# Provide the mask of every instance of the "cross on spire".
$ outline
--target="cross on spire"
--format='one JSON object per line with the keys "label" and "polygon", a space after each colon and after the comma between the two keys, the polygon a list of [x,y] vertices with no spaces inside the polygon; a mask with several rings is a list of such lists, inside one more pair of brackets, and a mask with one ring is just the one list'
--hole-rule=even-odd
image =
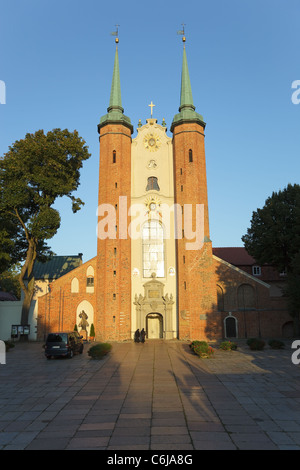
{"label": "cross on spire", "polygon": [[151,117],[152,119],[153,111],[153,107],[155,107],[155,106],[151,100],[151,103],[148,105],[151,109]]}

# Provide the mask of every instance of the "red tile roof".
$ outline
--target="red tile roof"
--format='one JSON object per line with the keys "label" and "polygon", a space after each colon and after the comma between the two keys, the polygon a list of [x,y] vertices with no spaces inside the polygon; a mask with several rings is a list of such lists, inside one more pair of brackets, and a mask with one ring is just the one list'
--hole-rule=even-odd
{"label": "red tile roof", "polygon": [[13,294],[1,291],[0,292],[0,301],[16,301],[17,299]]}
{"label": "red tile roof", "polygon": [[226,261],[235,266],[244,266],[248,265],[251,266],[256,264],[255,259],[251,256],[250,256],[244,247],[220,247],[218,248],[213,248],[213,254],[218,257],[225,261]]}

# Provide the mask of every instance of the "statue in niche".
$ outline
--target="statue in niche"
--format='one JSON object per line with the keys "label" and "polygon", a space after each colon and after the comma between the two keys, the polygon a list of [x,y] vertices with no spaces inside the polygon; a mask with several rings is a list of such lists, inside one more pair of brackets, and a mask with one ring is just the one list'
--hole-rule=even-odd
{"label": "statue in niche", "polygon": [[81,328],[80,334],[83,336],[83,339],[87,340],[87,328],[89,325],[88,320],[87,322],[88,316],[83,309],[82,311],[79,315],[79,317],[81,320],[78,326]]}

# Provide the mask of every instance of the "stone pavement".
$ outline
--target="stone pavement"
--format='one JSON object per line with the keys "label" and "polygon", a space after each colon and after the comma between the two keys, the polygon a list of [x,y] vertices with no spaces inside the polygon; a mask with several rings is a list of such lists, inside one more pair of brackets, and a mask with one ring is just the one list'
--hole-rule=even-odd
{"label": "stone pavement", "polygon": [[237,351],[228,352],[217,350],[212,359],[200,359],[191,353],[187,343],[176,341],[148,340],[145,344],[123,343],[113,343],[112,353],[101,361],[91,360],[87,354],[88,344],[83,354],[69,359],[45,360],[41,343],[17,344],[15,348],[7,353],[5,366],[0,364],[0,449],[6,450],[87,449],[112,450],[177,450],[188,451],[204,449],[211,450],[249,449],[253,450],[300,449],[300,366],[294,365],[291,360],[292,351],[288,342],[285,350],[250,351],[245,342],[241,342]]}

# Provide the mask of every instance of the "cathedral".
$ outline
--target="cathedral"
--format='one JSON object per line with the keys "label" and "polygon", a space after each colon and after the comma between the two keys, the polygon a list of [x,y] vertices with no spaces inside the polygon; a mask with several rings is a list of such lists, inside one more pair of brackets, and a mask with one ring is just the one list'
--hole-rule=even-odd
{"label": "cathedral", "polygon": [[243,338],[253,336],[282,337],[292,321],[287,312],[281,289],[281,278],[275,273],[270,279],[262,278],[259,266],[251,259],[249,265],[255,271],[250,271],[227,259],[224,249],[213,249],[209,229],[205,147],[205,122],[194,106],[185,43],[183,49],[179,112],[174,116],[168,136],[165,120],[160,124],[153,116],[151,101],[151,116],[144,125],[139,121],[136,137],[132,137],[133,127],[122,106],[117,39],[109,105],[98,125],[100,149],[97,237],[97,253],[94,258],[76,267],[51,283],[49,292],[38,298],[37,338],[42,340],[49,331],[73,330],[75,325],[88,337],[92,323],[97,341],[123,341],[133,339],[135,330],[144,328],[148,339],[162,338],[168,340],[201,340],[216,341],[222,338]]}

